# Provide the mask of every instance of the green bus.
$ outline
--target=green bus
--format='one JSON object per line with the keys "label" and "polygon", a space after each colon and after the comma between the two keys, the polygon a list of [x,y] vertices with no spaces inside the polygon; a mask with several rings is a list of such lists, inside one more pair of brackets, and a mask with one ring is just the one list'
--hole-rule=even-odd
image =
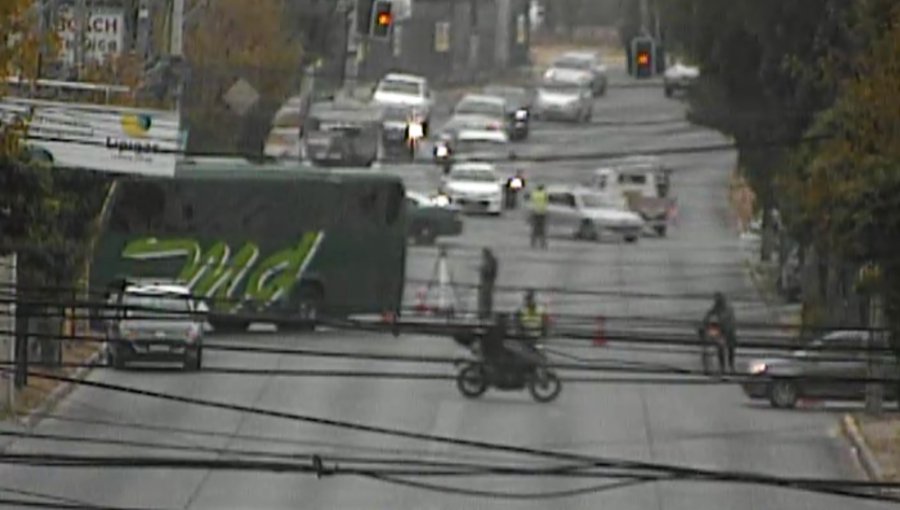
{"label": "green bus", "polygon": [[173,178],[125,178],[116,183],[101,218],[102,231],[94,250],[90,277],[92,291],[102,293],[129,281],[152,281],[178,283],[188,286],[194,296],[204,299],[210,310],[209,321],[216,331],[245,330],[251,322],[275,323],[280,327],[314,328],[316,324],[357,314],[398,314],[402,302],[407,244],[405,190],[400,178],[368,170],[317,169],[294,163],[257,164],[237,159],[207,159],[179,163]]}

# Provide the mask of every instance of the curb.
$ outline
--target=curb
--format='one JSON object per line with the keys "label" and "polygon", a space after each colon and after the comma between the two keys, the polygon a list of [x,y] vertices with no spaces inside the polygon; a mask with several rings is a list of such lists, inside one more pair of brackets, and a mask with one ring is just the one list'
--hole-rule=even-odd
{"label": "curb", "polygon": [[[22,418],[18,418],[18,422],[23,426],[30,429],[37,425],[40,421],[47,414],[76,388],[77,384],[73,383],[65,383],[58,386],[34,409]],[[71,377],[79,381],[83,380],[90,374],[91,369],[87,367],[81,367]],[[89,357],[84,363],[90,365],[97,363],[100,359],[102,355],[102,350],[99,350]]]}
{"label": "curb", "polygon": [[862,467],[868,477],[873,480],[879,481],[884,479],[883,470],[875,457],[873,452],[866,442],[859,428],[858,421],[851,414],[844,414],[841,420],[841,428],[850,443],[854,456]]}

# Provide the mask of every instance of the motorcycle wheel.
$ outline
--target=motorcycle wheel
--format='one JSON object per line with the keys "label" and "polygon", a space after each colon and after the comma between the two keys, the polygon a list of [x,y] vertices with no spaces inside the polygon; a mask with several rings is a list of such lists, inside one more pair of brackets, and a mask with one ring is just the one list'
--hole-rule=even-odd
{"label": "motorcycle wheel", "polygon": [[528,387],[529,391],[536,402],[546,403],[551,402],[557,398],[561,392],[562,388],[562,383],[556,374],[551,371],[543,369],[538,369],[535,375],[529,380]]}
{"label": "motorcycle wheel", "polygon": [[484,370],[482,366],[475,364],[466,364],[458,374],[456,380],[458,389],[462,395],[468,398],[477,398],[484,394],[488,388],[488,384]]}

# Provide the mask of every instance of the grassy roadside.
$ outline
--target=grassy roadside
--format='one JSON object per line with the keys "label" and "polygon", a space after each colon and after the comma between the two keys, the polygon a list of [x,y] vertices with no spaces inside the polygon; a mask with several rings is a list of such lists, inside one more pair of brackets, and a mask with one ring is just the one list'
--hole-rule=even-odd
{"label": "grassy roadside", "polygon": [[[25,421],[29,425],[39,414],[50,410],[72,389],[71,385],[32,376],[28,378],[27,385],[15,393],[15,404],[10,417],[9,413],[5,418],[11,417]],[[63,340],[61,350],[62,364],[82,365],[87,364],[96,359],[100,351],[100,343],[92,342]],[[87,375],[87,370],[74,367],[64,367],[56,369],[31,369],[37,372],[43,372],[70,377],[79,377]],[[64,336],[89,337],[95,337],[84,324],[76,323],[67,321],[64,331]]]}
{"label": "grassy roadside", "polygon": [[[880,468],[882,478],[887,481],[900,482],[900,417],[896,414],[891,415],[887,414],[878,418],[865,415],[857,412],[854,417],[865,442],[871,451]],[[885,410],[890,409],[896,404],[885,402]]]}

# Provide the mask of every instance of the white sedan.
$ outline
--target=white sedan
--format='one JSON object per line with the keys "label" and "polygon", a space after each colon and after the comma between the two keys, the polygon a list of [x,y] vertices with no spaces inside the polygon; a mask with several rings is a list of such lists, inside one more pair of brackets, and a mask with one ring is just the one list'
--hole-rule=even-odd
{"label": "white sedan", "polygon": [[503,189],[501,180],[492,164],[483,162],[466,162],[453,165],[443,184],[443,193],[450,198],[450,202],[466,212],[476,212],[500,215],[502,211]]}
{"label": "white sedan", "polygon": [[629,243],[637,242],[645,227],[645,222],[639,215],[624,208],[624,204],[618,201],[611,201],[606,197],[581,186],[549,186],[547,190],[549,201],[547,212],[547,230],[565,235],[572,235],[580,239],[598,240],[605,234],[609,233],[619,236]]}

